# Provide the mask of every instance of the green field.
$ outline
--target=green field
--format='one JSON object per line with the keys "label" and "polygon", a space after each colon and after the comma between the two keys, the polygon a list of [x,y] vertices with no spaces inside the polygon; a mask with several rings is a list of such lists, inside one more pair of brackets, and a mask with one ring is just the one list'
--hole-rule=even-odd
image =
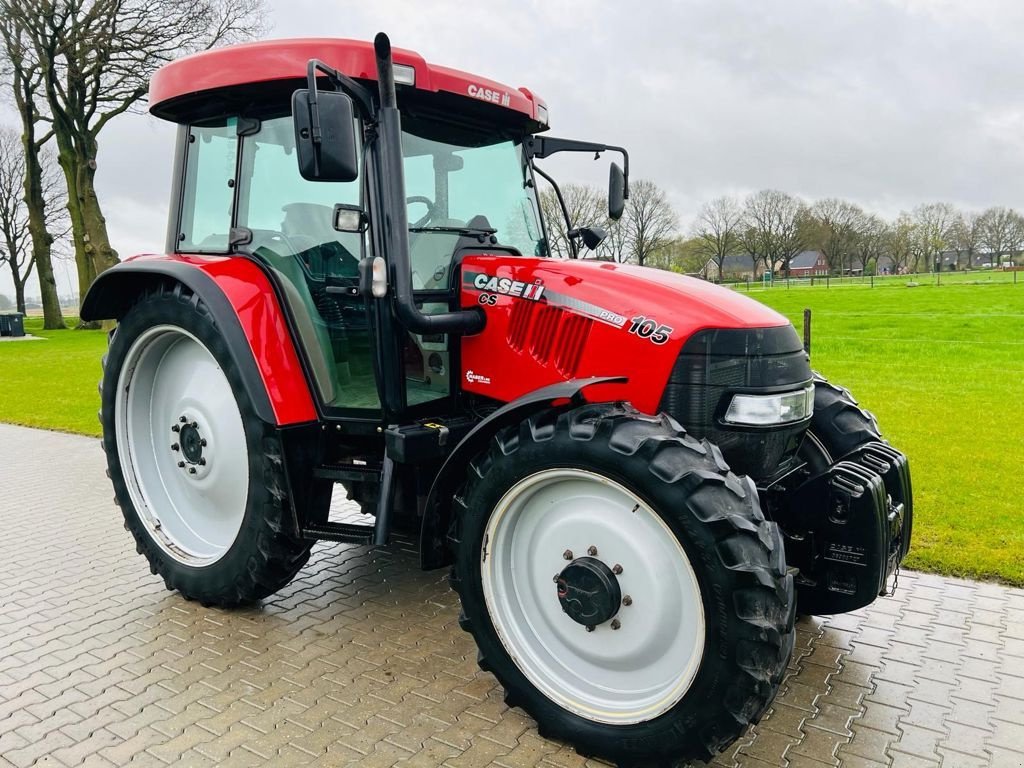
{"label": "green field", "polygon": [[892,278],[881,287],[858,284],[789,288],[780,283],[768,290],[752,289],[749,295],[784,313],[800,330],[804,307],[812,310],[812,364],[822,375],[851,389],[863,406],[876,413],[885,436],[909,456],[914,480],[915,520],[910,567],[961,576],[993,578],[1024,586],[1024,410],[1024,280],[1016,286],[1003,274],[991,274],[992,282],[971,283],[967,275],[944,276],[941,288],[934,285],[934,277],[923,276],[919,287],[907,288],[907,278]]}
{"label": "green field", "polygon": [[[40,340],[0,342],[0,421],[98,436],[101,432],[97,416],[100,405],[97,386],[101,375],[100,360],[106,348],[106,333],[102,331],[42,331],[42,318],[28,317],[25,321],[26,333],[44,338]],[[67,321],[70,326],[78,322],[76,318]]]}
{"label": "green field", "polygon": [[[1024,282],[1016,286],[1008,272],[942,276],[942,287],[934,286],[934,276],[877,279],[872,289],[868,280],[833,282],[828,287],[778,283],[770,290],[751,285],[750,295],[786,314],[800,328],[804,307],[813,310],[812,365],[825,376],[850,388],[860,401],[877,415],[886,437],[910,457],[915,486],[915,525],[910,567],[963,576],[995,579],[1024,586],[1024,501],[1020,492],[1024,471]],[[48,340],[0,343],[0,421],[99,435],[97,383],[106,342],[104,332],[41,332],[41,320],[29,319],[26,329]]]}

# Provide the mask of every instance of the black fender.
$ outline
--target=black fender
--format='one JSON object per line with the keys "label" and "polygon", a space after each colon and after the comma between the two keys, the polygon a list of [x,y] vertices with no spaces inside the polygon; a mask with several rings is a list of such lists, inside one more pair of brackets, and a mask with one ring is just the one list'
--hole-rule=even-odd
{"label": "black fender", "polygon": [[162,260],[155,259],[123,262],[101,273],[90,287],[82,303],[79,316],[85,321],[121,319],[140,296],[162,283],[175,282],[185,286],[206,305],[222,332],[236,369],[240,374],[244,385],[259,418],[270,425],[278,423],[249,343],[235,310],[215,280],[204,271],[184,261]]}
{"label": "black fender", "polygon": [[538,389],[502,406],[476,425],[448,455],[434,480],[427,498],[420,536],[421,567],[426,571],[452,564],[452,558],[446,539],[451,521],[453,497],[465,480],[465,472],[471,459],[485,449],[491,438],[501,429],[519,423],[532,414],[550,408],[568,409],[584,404],[583,390],[596,384],[622,383],[627,381],[627,377],[595,377],[561,382]]}

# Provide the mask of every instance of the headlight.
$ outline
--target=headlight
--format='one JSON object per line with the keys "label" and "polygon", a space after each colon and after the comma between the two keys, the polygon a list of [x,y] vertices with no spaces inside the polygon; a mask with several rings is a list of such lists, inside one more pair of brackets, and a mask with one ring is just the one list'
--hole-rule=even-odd
{"label": "headlight", "polygon": [[738,394],[734,396],[723,419],[725,423],[752,426],[771,426],[787,424],[804,420],[813,414],[814,394],[814,387],[812,383],[807,387],[798,391],[769,395],[758,395]]}

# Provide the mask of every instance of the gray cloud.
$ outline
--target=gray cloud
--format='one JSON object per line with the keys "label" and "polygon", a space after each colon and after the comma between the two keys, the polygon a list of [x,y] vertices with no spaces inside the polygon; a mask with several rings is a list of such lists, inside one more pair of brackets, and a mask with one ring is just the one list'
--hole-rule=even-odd
{"label": "gray cloud", "polygon": [[[567,0],[522,0],[481,3],[380,0],[371,4],[325,4],[316,0],[270,0],[275,36],[325,35],[368,39],[379,30],[388,31],[395,45],[415,49],[430,61],[464,69],[541,94],[550,106],[554,134],[625,144],[630,149],[633,175],[653,179],[669,190],[685,224],[703,201],[726,192],[739,194],[774,186],[805,197],[844,196],[889,216],[924,201],[945,200],[974,210],[996,204],[1022,207],[1020,178],[1024,175],[1024,109],[1019,76],[1024,5],[1008,0],[904,0],[813,0],[578,3]],[[171,128],[149,117],[127,116],[113,123],[101,138],[99,184],[115,245],[122,254],[162,248],[173,136]],[[606,166],[581,159],[553,158],[546,166],[563,179],[601,182]]]}

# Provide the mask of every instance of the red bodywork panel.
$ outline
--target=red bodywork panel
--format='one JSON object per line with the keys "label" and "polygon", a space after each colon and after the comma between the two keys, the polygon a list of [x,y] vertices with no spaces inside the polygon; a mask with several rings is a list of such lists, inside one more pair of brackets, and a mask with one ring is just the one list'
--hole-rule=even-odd
{"label": "red bodywork panel", "polygon": [[462,339],[462,389],[507,402],[542,387],[560,381],[597,376],[629,376],[628,384],[596,386],[587,391],[589,401],[627,399],[642,412],[655,413],[683,343],[696,331],[711,328],[752,328],[788,325],[789,320],[758,302],[711,283],[662,270],[595,261],[481,255],[468,255],[462,262],[462,307],[482,306],[488,319],[482,333]]}
{"label": "red bodywork panel", "polygon": [[[199,53],[170,62],[159,69],[151,79],[149,93],[150,112],[166,118],[164,103],[186,95],[255,83],[306,77],[308,60],[317,58],[352,78],[376,80],[377,74],[373,44],[365,41],[330,38],[301,38],[263,41],[229,46]],[[415,88],[432,92],[445,91],[519,112],[544,125],[548,121],[538,116],[538,106],[545,106],[542,100],[525,88],[516,89],[483,77],[428,63],[417,52],[393,48],[393,63],[413,67],[415,71]]]}
{"label": "red bodywork panel", "polygon": [[315,421],[318,417],[306,378],[274,291],[267,277],[257,265],[245,258],[171,254],[135,256],[128,261],[163,260],[185,262],[204,272],[215,281],[235,310],[248,341],[265,387],[278,425],[284,425]]}

